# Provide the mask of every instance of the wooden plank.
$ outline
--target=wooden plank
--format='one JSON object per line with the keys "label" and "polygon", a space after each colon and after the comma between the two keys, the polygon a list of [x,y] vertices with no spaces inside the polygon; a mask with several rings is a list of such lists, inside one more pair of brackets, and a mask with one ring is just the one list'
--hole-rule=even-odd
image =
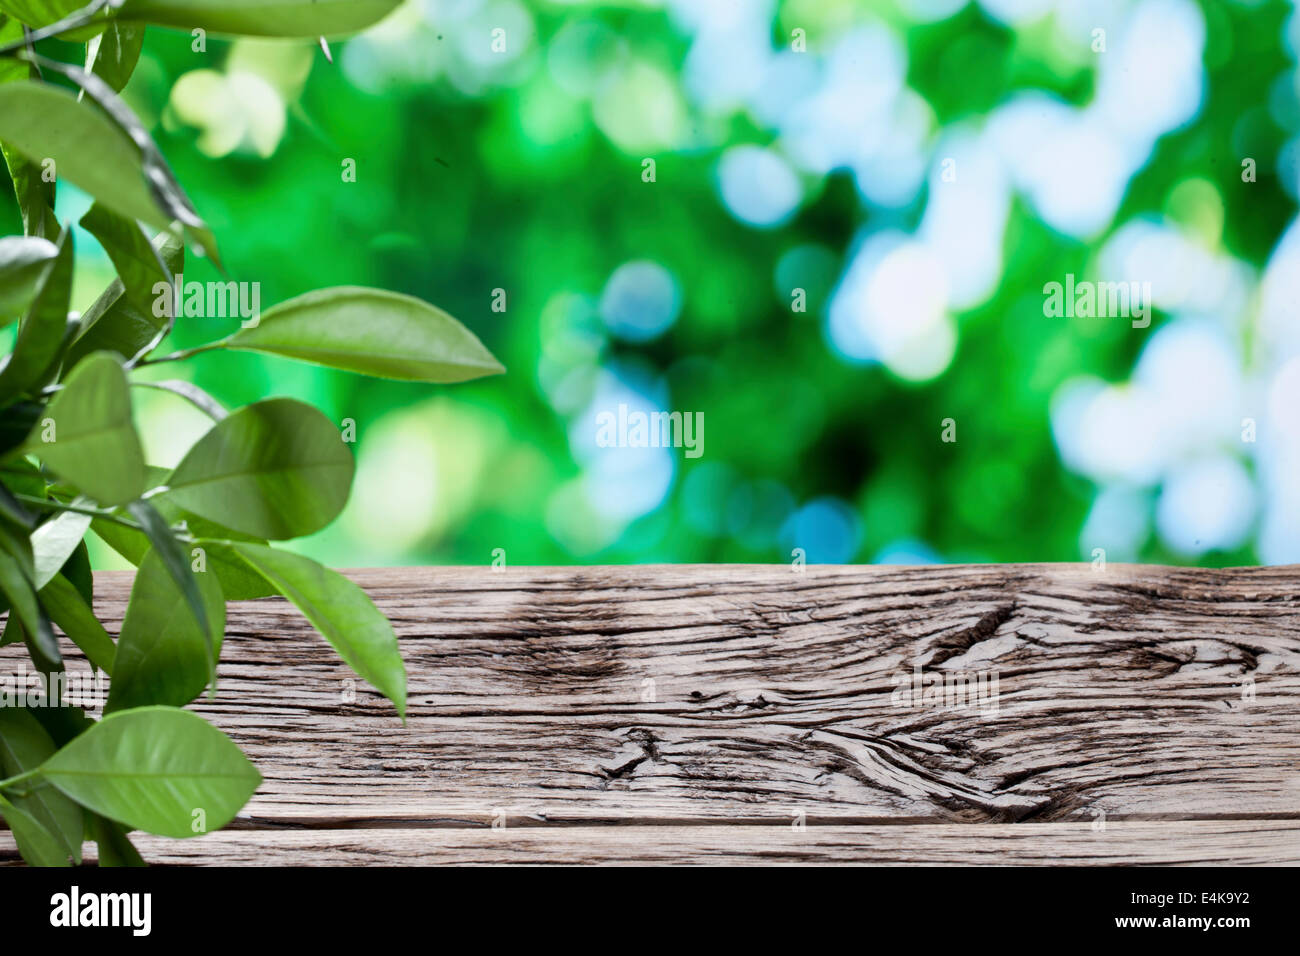
{"label": "wooden plank", "polygon": [[[1300,865],[1300,825],[1293,821],[1165,821],[1111,823],[1103,831],[1084,823],[1020,824],[936,824],[809,827],[801,832],[788,826],[582,826],[443,828],[370,828],[284,830],[230,829],[198,839],[180,841],[144,835],[134,838],[145,858],[157,865],[393,866],[455,864],[756,864],[993,865],[1042,866],[1111,864],[1120,861],[1144,865]],[[8,834],[0,830],[0,866],[18,859]],[[86,844],[87,859],[96,860],[94,844]]]}
{"label": "wooden plank", "polygon": [[[659,828],[703,853],[744,853],[739,841],[803,814],[811,833],[852,826],[873,840],[874,824],[926,824],[995,825],[1025,834],[1030,823],[1173,826],[1173,821],[1300,821],[1300,589],[1297,568],[1206,570],[1110,565],[1103,571],[1076,565],[806,567],[714,565],[598,568],[424,568],[350,572],[394,622],[407,660],[410,692],[408,725],[345,668],[289,605],[277,600],[231,604],[217,699],[195,705],[246,749],[266,778],[242,825],[263,828],[309,826],[357,841],[355,829],[480,828],[503,813],[511,827],[573,828],[623,853],[614,834]],[[918,668],[951,684],[956,675],[996,677],[996,708],[941,700],[900,707],[897,694]],[[96,608],[113,632],[124,612],[129,576],[98,574]],[[1253,862],[1295,860],[1294,845],[1254,843],[1256,830],[1223,830],[1242,837],[1239,860]],[[1153,849],[1172,859],[1231,850],[1225,839]],[[575,851],[571,836],[528,836],[540,857]]]}

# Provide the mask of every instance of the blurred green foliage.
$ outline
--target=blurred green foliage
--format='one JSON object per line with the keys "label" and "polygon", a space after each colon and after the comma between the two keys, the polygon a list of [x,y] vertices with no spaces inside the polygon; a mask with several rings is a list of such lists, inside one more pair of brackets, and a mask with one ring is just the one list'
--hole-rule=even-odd
{"label": "blurred green foliage", "polygon": [[[996,285],[980,302],[949,307],[955,350],[936,375],[902,376],[888,363],[844,356],[828,330],[827,310],[862,241],[882,232],[915,233],[924,222],[946,133],[984,127],[998,110],[1028,91],[1044,91],[1075,110],[1098,97],[1100,62],[1116,53],[1141,4],[869,2],[751,2],[721,27],[687,4],[457,2],[408,4],[365,36],[333,44],[333,65],[315,44],[221,40],[153,29],[125,97],[146,121],[219,242],[231,278],[260,282],[263,307],[321,285],[360,284],[395,289],[433,302],[464,321],[507,366],[508,375],[449,389],[365,379],[247,354],[205,354],[192,363],[196,382],[231,405],[292,394],[357,427],[358,480],[344,518],[300,547],[333,565],[489,563],[499,547],[510,564],[788,560],[797,547],[811,560],[1079,561],[1101,546],[1115,559],[1227,565],[1287,556],[1287,546],[1258,547],[1273,495],[1248,448],[1227,449],[1251,480],[1247,530],[1227,529],[1213,548],[1187,547],[1161,530],[1160,495],[1192,457],[1168,461],[1154,477],[1105,477],[1065,464],[1053,430],[1053,396],[1079,375],[1123,384],[1158,330],[1180,317],[1158,301],[1151,328],[1139,332],[1123,320],[1059,321],[1042,316],[1043,283],[1095,272],[1099,254],[1123,224],[1152,217],[1249,270],[1249,293],[1295,214],[1284,149],[1299,125],[1287,2],[1150,3],[1150,16],[1199,19],[1204,28],[1198,96],[1191,119],[1151,134],[1151,150],[1124,179],[1119,207],[1098,229],[1060,229],[1022,189],[1011,189]],[[776,124],[753,102],[710,104],[705,93],[743,59],[754,21],[771,57],[803,30],[810,60],[825,63],[844,38],[865,27],[886,31],[904,54],[902,82],[924,105],[920,182],[902,201],[878,202],[863,194],[864,172],[841,166],[822,171],[790,158],[790,117]],[[704,413],[704,455],[592,448],[592,409],[613,408],[627,388],[659,408]],[[743,221],[720,195],[720,158],[741,143],[773,149],[796,174],[797,207],[770,226]],[[602,293],[621,264],[649,260],[669,273],[681,308],[660,335],[621,337],[602,314]],[[205,424],[182,403],[149,393],[138,406],[142,434],[165,436],[151,454],[159,464]],[[1102,489],[1119,482],[1143,525],[1125,545],[1084,531]],[[92,240],[81,236],[77,303],[83,308],[110,273]],[[229,320],[192,320],[174,332],[173,347],[191,346],[231,331]],[[1254,313],[1220,317],[1233,344],[1250,340]],[[718,38],[712,72],[689,59],[705,34]],[[1245,375],[1271,375],[1244,344],[1232,359]],[[215,278],[211,265],[190,257],[185,278]],[[1107,53],[1091,50],[1093,23],[1109,27]],[[1258,180],[1243,185],[1240,161],[1258,157]],[[491,31],[502,24],[509,47],[494,58]],[[59,198],[64,221],[80,200],[70,188]],[[4,196],[0,218],[14,232],[18,213]],[[806,290],[807,312],[791,311],[792,288]],[[941,442],[941,422],[956,421],[958,441]],[[643,159],[655,159],[655,182],[643,182]],[[492,310],[495,289],[505,289],[506,311]],[[1079,189],[1067,176],[1049,189]],[[355,159],[355,183],[341,173]]]}

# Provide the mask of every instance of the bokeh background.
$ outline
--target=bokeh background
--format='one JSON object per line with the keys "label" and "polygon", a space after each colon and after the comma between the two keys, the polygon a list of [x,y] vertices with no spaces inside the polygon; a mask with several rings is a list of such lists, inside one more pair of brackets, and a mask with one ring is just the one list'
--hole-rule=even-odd
{"label": "bokeh background", "polygon": [[[371,380],[259,356],[207,354],[159,375],[186,374],[228,404],[292,394],[357,425],[358,478],[349,507],[332,529],[292,545],[336,566],[490,562],[500,548],[509,564],[788,560],[801,547],[809,562],[1054,561],[1092,558],[1210,565],[1300,562],[1300,232],[1295,225],[1300,141],[1299,19],[1292,3],[1239,0],[654,0],[624,3],[410,0],[381,25],[334,46],[332,65],[316,44],[210,39],[201,53],[187,34],[152,31],[126,97],[148,124],[220,243],[231,277],[261,283],[263,306],[326,284],[376,284],[420,296],[462,318],[509,367],[506,376],[446,389]],[[1152,326],[1135,330],[1125,318],[1045,318],[1043,285],[1066,277],[1151,282]],[[595,415],[618,407],[704,413],[703,456],[690,460],[681,449],[598,448]],[[141,388],[136,409],[155,464],[171,464],[208,423],[174,396]],[[77,298],[84,308],[111,277],[106,257],[81,233]],[[227,334],[235,321],[188,320],[172,336],[178,348]],[[64,185],[60,217],[78,217],[90,201]],[[185,278],[215,278],[209,264],[191,259]],[[941,441],[943,420],[955,421],[957,441]],[[9,196],[0,214],[17,231]]]}

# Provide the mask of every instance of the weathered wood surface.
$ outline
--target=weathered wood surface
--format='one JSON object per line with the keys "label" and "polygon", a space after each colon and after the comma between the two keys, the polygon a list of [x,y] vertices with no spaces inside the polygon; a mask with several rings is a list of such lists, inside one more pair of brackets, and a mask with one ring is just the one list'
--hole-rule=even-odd
{"label": "weathered wood surface", "polygon": [[[700,864],[1054,865],[1112,864],[1118,859],[1140,865],[1269,865],[1282,861],[1278,845],[1296,846],[1300,825],[1293,821],[1210,821],[1112,822],[1100,833],[1089,823],[945,824],[810,826],[800,832],[785,825],[674,825],[513,827],[306,829],[298,830],[228,829],[200,840],[177,841],[145,835],[134,839],[145,857],[157,865],[264,865],[333,866],[342,865],[695,863]],[[87,844],[88,858],[95,859],[94,844]]]}
{"label": "weathered wood surface", "polygon": [[[194,705],[243,746],[266,779],[235,829],[183,843],[141,837],[148,859],[178,863],[647,862],[1300,862],[1300,571],[1296,568],[1197,570],[1133,566],[1005,565],[912,568],[741,566],[387,569],[352,573],[394,622],[409,669],[409,720],[404,728],[385,701],[350,673],[289,605],[277,600],[231,604],[217,698]],[[997,707],[931,701],[899,707],[896,682],[922,674],[997,674]],[[130,581],[123,574],[100,574],[96,606],[111,631],[121,622]],[[0,860],[13,845],[0,833]]]}

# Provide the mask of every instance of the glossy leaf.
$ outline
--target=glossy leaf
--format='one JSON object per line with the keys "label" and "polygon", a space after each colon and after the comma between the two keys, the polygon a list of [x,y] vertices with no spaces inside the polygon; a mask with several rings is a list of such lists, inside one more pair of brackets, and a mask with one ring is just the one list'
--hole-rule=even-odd
{"label": "glossy leaf", "polygon": [[58,574],[80,544],[90,526],[91,515],[68,511],[60,513],[41,524],[31,535],[31,540],[34,558],[35,585],[38,591]]}
{"label": "glossy leaf", "polygon": [[88,41],[86,68],[102,78],[115,92],[120,92],[128,81],[140,57],[146,28],[140,24],[109,21],[102,32]]}
{"label": "glossy leaf", "polygon": [[40,281],[40,287],[27,313],[20,323],[16,340],[8,361],[0,372],[0,397],[11,398],[41,388],[52,376],[52,367],[63,349],[68,329],[68,313],[73,273],[73,241],[71,232],[65,232],[58,243],[58,254],[47,265]]}
{"label": "glossy leaf", "polygon": [[[138,522],[148,537],[155,553],[168,573],[179,592],[185,599],[188,609],[207,645],[207,661],[209,676],[215,680],[215,652],[208,637],[212,625],[207,612],[208,605],[189,556],[174,535],[168,523],[150,502],[141,500],[128,504],[128,511]],[[224,616],[224,603],[221,610]]]}
{"label": "glossy leaf", "polygon": [[26,538],[17,539],[9,529],[0,527],[0,588],[11,605],[11,617],[15,616],[22,626],[25,638],[41,658],[34,663],[56,668],[61,662],[61,655],[48,618],[37,600],[30,543]]}
{"label": "glossy leaf", "polygon": [[[26,235],[53,240],[57,238],[60,231],[53,213],[55,186],[54,181],[46,182],[41,175],[41,169],[8,144],[0,142],[0,148],[10,175]],[[31,65],[16,58],[0,57],[0,84],[25,81],[33,78],[35,74]],[[0,23],[0,45],[9,45],[24,39],[23,25],[15,18]]]}
{"label": "glossy leaf", "polygon": [[[11,777],[38,767],[56,751],[56,745],[46,730],[26,707],[0,707],[0,778]],[[25,797],[12,790],[8,795],[13,805],[27,812],[60,841],[65,855],[80,864],[84,825],[82,810],[65,795],[50,787],[33,787]]]}
{"label": "glossy leaf", "polygon": [[61,747],[93,725],[94,721],[87,717],[81,708],[73,706],[46,706],[29,710],[45,729],[57,746]]}
{"label": "glossy leaf", "polygon": [[6,237],[0,238],[0,324],[11,321],[24,313],[34,300],[49,264],[58,255],[58,248],[47,240],[34,237]]}
{"label": "glossy leaf", "polygon": [[38,593],[39,602],[53,622],[59,625],[67,637],[81,649],[93,666],[113,675],[115,668],[115,643],[95,615],[91,606],[77,588],[64,574],[56,574]]}
{"label": "glossy leaf", "polygon": [[29,630],[18,622],[18,635],[27,649],[29,658],[36,669],[47,676],[64,670],[65,666],[60,649],[56,643],[49,645],[43,642],[38,634]]}
{"label": "glossy leaf", "polygon": [[92,605],[94,592],[93,575],[87,546],[84,538],[65,564],[61,572],[75,588],[88,605]]}
{"label": "glossy leaf", "polygon": [[103,867],[143,867],[147,865],[130,840],[126,828],[120,824],[96,814],[88,814],[90,838],[96,842],[98,849],[98,866]]}
{"label": "glossy leaf", "polygon": [[150,704],[162,704],[180,707],[191,702],[202,692],[210,677],[210,659],[219,656],[225,618],[224,597],[211,571],[194,575],[204,600],[210,631],[206,636],[200,629],[185,598],[156,552],[151,550],[141,563],[134,582],[118,642],[110,694],[104,711],[109,712]]}
{"label": "glossy leaf", "polygon": [[27,440],[36,424],[42,416],[45,406],[36,401],[19,401],[0,411],[0,456],[7,455],[24,444]]}
{"label": "glossy leaf", "polygon": [[391,700],[401,718],[405,718],[406,674],[392,626],[362,589],[344,576],[300,555],[248,543],[235,542],[228,545],[299,609],[353,670]]}
{"label": "glossy leaf", "polygon": [[142,449],[131,418],[129,390],[125,373],[116,358],[106,353],[96,353],[79,364],[69,376],[64,386],[49,403],[44,418],[49,420],[53,441],[44,441],[50,434],[44,424],[29,438],[24,450],[39,457],[54,473],[102,505],[117,506],[138,497],[145,489],[145,471]]}
{"label": "glossy leaf", "polygon": [[337,428],[317,410],[299,401],[277,398],[255,403],[230,414],[197,441],[172,473],[164,499],[178,507],[248,535],[274,539],[291,538],[316,532],[335,518],[346,502],[354,470],[354,461]]}
{"label": "glossy leaf", "polygon": [[38,468],[27,459],[19,457],[7,464],[3,484],[0,484],[0,521],[6,521],[11,525],[11,529],[29,532],[35,529],[37,522],[36,515],[15,497],[15,493],[31,495],[35,497],[44,497],[46,486]]}
{"label": "glossy leaf", "polygon": [[247,801],[261,781],[260,774],[226,735],[192,712],[169,707],[152,706],[111,713],[67,744],[41,766],[41,775],[82,806],[131,827],[164,836],[186,838],[224,827]]}
{"label": "glossy leaf", "polygon": [[308,293],[266,310],[255,327],[242,328],[225,341],[229,348],[263,352],[373,376],[422,382],[453,383],[503,372],[503,368],[468,328],[443,311],[419,299],[383,290],[354,287],[338,287]]}
{"label": "glossy leaf", "polygon": [[220,33],[276,37],[313,37],[357,32],[384,18],[399,5],[400,0],[128,0],[118,15],[121,20],[135,19],[187,30],[198,28]]}
{"label": "glossy leaf", "polygon": [[10,175],[26,235],[55,241],[61,233],[53,208],[55,200],[56,183],[52,181],[47,182],[41,175],[41,168],[9,145],[0,142],[0,151],[3,155]]}
{"label": "glossy leaf", "polygon": [[0,796],[0,816],[7,824],[24,860],[31,865],[45,867],[64,867],[72,865],[59,837],[40,822],[37,818]]}
{"label": "glossy leaf", "polygon": [[[215,574],[226,600],[249,600],[275,595],[275,590],[262,576],[252,571],[242,559],[227,550],[208,548],[205,556],[209,572]],[[138,567],[151,547],[148,538],[142,533],[115,523],[95,519],[92,523],[92,532],[133,565]],[[232,532],[213,523],[187,515],[183,518],[189,523],[193,534],[223,538],[231,536]]]}
{"label": "glossy leaf", "polygon": [[148,537],[142,532],[126,526],[100,518],[92,519],[91,529],[102,541],[133,565],[138,566],[151,547]]}
{"label": "glossy leaf", "polygon": [[0,12],[6,13],[31,27],[43,27],[56,22],[87,5],[88,0],[0,0]]}
{"label": "glossy leaf", "polygon": [[198,215],[143,123],[102,78],[70,64],[38,55],[30,55],[32,62],[43,70],[61,74],[80,87],[109,118],[118,132],[125,134],[134,147],[150,197],[165,221],[174,220],[205,254],[220,268],[220,262],[214,238],[210,230]]}
{"label": "glossy leaf", "polygon": [[[23,643],[26,639],[25,630],[16,614],[9,614],[5,621],[3,629],[0,633],[0,647]],[[10,610],[9,603],[3,594],[0,594],[0,598],[4,598],[3,603],[6,611]]]}
{"label": "glossy leaf", "polygon": [[53,159],[57,175],[72,182],[122,216],[145,222],[164,231],[172,222],[155,201],[146,182],[139,149],[120,127],[98,110],[60,87],[35,82],[19,82],[0,85],[0,139],[38,165],[45,159]]}
{"label": "glossy leaf", "polygon": [[29,43],[33,43],[46,37],[56,37],[68,42],[82,42],[90,39],[103,29],[103,22],[109,14],[109,7],[119,5],[123,0],[0,0],[0,13],[5,13],[33,28]]}
{"label": "glossy leaf", "polygon": [[[6,0],[0,0],[0,47],[8,46],[24,40],[23,24],[15,18],[4,16]],[[32,74],[30,65],[16,58],[5,57],[0,59],[0,83],[12,82],[30,78]]]}
{"label": "glossy leaf", "polygon": [[96,203],[79,223],[95,236],[110,256],[119,276],[85,313],[66,360],[70,367],[86,355],[99,350],[112,351],[129,361],[152,349],[169,328],[169,319],[154,308],[160,283],[171,286],[174,274],[183,268],[184,252],[182,243],[169,233],[161,233],[151,242],[138,225]]}

